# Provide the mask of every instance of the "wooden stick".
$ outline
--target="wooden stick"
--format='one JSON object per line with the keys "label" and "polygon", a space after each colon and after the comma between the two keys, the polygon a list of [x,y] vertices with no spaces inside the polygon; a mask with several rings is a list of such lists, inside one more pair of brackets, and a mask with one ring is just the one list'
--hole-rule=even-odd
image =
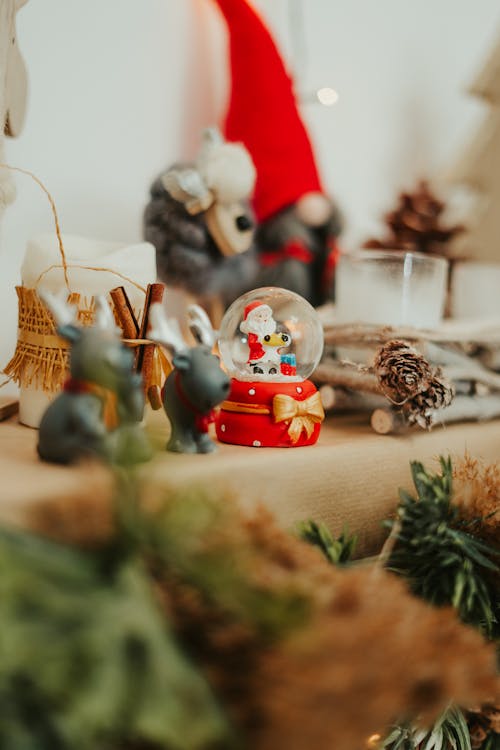
{"label": "wooden stick", "polygon": [[357,365],[350,363],[344,363],[332,360],[326,360],[319,364],[314,372],[313,377],[314,382],[323,384],[326,383],[331,385],[355,390],[359,390],[380,395],[384,395],[381,389],[377,378],[373,373],[360,370]]}
{"label": "wooden stick", "polygon": [[[500,416],[500,395],[491,394],[483,396],[456,396],[451,405],[443,409],[435,410],[432,414],[432,426],[443,425],[465,421],[475,421],[479,422],[494,419]],[[371,417],[371,426],[377,434],[400,434],[410,428],[403,413],[389,407],[375,409]]]}
{"label": "wooden stick", "polygon": [[438,330],[417,329],[406,326],[382,326],[374,324],[356,323],[329,325],[324,327],[324,339],[326,344],[348,346],[370,345],[375,346],[381,345],[392,339],[403,339],[409,342],[429,341],[440,343],[446,343],[465,344],[470,343],[487,345],[500,344],[500,322],[488,324],[464,324],[444,325]]}
{"label": "wooden stick", "polygon": [[444,409],[435,411],[432,416],[432,424],[435,425],[466,421],[486,421],[500,417],[500,395],[496,394],[489,394],[482,396],[456,396],[452,404]]}
{"label": "wooden stick", "polygon": [[400,434],[406,431],[409,426],[402,413],[394,410],[389,407],[382,407],[374,410],[370,419],[370,423],[373,430],[378,434],[386,435],[389,434]]}
{"label": "wooden stick", "polygon": [[472,360],[470,365],[446,367],[442,370],[445,377],[453,381],[470,381],[482,384],[496,391],[500,391],[500,374],[488,371],[484,368],[476,367]]}
{"label": "wooden stick", "polygon": [[385,397],[369,393],[364,393],[360,391],[350,390],[340,387],[334,387],[328,384],[324,384],[319,389],[320,396],[325,410],[333,410],[337,413],[342,412],[370,412],[377,408],[386,406],[387,400]]}
{"label": "wooden stick", "polygon": [[[385,396],[375,375],[354,364],[331,359],[327,359],[318,365],[313,375],[313,380],[317,383],[326,384]],[[449,361],[450,365],[442,367],[442,375],[452,382],[478,383],[496,391],[500,391],[500,374],[490,371],[479,363],[465,355],[458,355],[454,352],[449,352],[450,358],[442,356],[438,358],[440,362]]]}
{"label": "wooden stick", "polygon": [[319,389],[319,394],[322,402],[323,408],[327,411],[333,408],[335,404],[335,389],[330,385],[326,383],[322,385]]}
{"label": "wooden stick", "polygon": [[326,344],[351,347],[366,346],[379,346],[393,339],[404,339],[409,342],[415,342],[423,340],[421,332],[411,328],[398,328],[390,326],[382,326],[370,324],[355,323],[351,324],[340,324],[324,328],[324,340]]}
{"label": "wooden stick", "polygon": [[114,288],[110,293],[117,319],[122,330],[124,339],[134,339],[138,338],[139,332],[139,326],[134,313],[124,286]]}
{"label": "wooden stick", "polygon": [[496,371],[500,370],[500,348],[485,348],[480,352],[478,356],[478,360],[487,368]]}
{"label": "wooden stick", "polygon": [[[141,339],[146,339],[149,325],[149,312],[150,306],[154,303],[161,303],[162,301],[165,288],[163,284],[157,283],[148,285],[139,335]],[[155,344],[149,344],[138,346],[137,365],[137,371],[142,374],[144,386],[147,394],[149,388],[153,365]]]}
{"label": "wooden stick", "polygon": [[13,396],[6,396],[4,397],[0,397],[0,421],[3,421],[18,413],[19,409],[19,402],[17,398]]}
{"label": "wooden stick", "polygon": [[493,372],[486,367],[480,361],[461,352],[453,350],[431,343],[427,343],[425,350],[426,356],[434,364],[440,365],[447,378],[454,381],[469,381],[481,383],[489,387],[494,390],[500,390],[500,374]]}

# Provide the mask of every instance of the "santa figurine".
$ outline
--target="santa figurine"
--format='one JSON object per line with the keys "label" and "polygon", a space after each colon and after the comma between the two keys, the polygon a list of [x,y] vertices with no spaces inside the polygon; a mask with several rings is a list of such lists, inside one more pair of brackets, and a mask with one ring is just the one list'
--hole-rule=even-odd
{"label": "santa figurine", "polygon": [[282,356],[282,349],[289,347],[292,340],[290,334],[284,332],[276,333],[277,324],[273,317],[273,311],[269,305],[256,300],[246,306],[244,312],[244,319],[240,325],[240,331],[247,335],[247,340],[249,351],[247,364],[252,374],[269,375],[279,375]]}

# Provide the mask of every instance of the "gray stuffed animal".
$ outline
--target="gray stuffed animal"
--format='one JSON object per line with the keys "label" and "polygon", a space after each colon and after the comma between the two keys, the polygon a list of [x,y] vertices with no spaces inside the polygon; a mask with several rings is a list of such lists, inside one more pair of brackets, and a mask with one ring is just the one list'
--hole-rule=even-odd
{"label": "gray stuffed animal", "polygon": [[253,288],[257,269],[256,255],[252,248],[254,221],[248,202],[254,185],[255,171],[248,153],[241,144],[226,143],[217,130],[212,128],[205,131],[201,150],[195,162],[188,164],[175,164],[157,178],[151,186],[150,199],[144,214],[144,237],[156,247],[158,275],[160,279],[169,286],[183,289],[203,303],[216,297],[220,299],[225,307],[244,292]]}
{"label": "gray stuffed animal", "polygon": [[111,311],[104,297],[96,297],[95,324],[91,327],[83,327],[76,324],[76,310],[50,293],[38,292],[56,321],[58,334],[71,343],[70,376],[62,393],[50,404],[42,418],[39,430],[38,453],[41,459],[50,462],[68,464],[87,457],[98,457],[118,464],[135,463],[148,460],[152,454],[151,447],[139,424],[143,416],[144,400],[141,376],[132,371],[133,355],[121,342]]}
{"label": "gray stuffed animal", "polygon": [[189,309],[190,327],[199,344],[189,349],[181,335],[176,322],[167,320],[163,307],[159,304],[153,304],[150,309],[151,327],[149,331],[149,338],[170,349],[174,354],[173,361],[174,369],[167,378],[163,391],[164,408],[171,425],[171,434],[167,447],[168,451],[187,453],[208,453],[214,451],[216,446],[208,434],[209,424],[214,421],[213,409],[227,397],[230,389],[230,379],[220,366],[220,359],[212,353],[215,335],[207,315],[198,305],[192,305]]}

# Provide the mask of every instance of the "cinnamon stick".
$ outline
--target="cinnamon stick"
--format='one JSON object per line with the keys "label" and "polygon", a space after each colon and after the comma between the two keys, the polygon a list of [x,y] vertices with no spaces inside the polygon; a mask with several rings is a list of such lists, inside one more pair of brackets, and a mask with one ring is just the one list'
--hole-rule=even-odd
{"label": "cinnamon stick", "polygon": [[139,332],[139,327],[127,294],[123,286],[114,288],[110,293],[117,319],[122,330],[124,339],[137,339]]}
{"label": "cinnamon stick", "polygon": [[[160,283],[148,284],[146,295],[143,314],[139,334],[139,338],[146,339],[149,325],[149,311],[152,304],[162,302],[165,286]],[[148,344],[138,346],[136,370],[142,374],[146,394],[149,387],[152,372],[154,357],[155,344]]]}

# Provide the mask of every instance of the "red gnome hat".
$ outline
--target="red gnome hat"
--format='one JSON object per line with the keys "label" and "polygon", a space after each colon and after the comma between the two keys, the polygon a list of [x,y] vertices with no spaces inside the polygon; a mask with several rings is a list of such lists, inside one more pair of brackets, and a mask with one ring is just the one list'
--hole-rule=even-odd
{"label": "red gnome hat", "polygon": [[286,70],[273,38],[260,17],[246,0],[215,0],[224,16],[229,30],[231,71],[232,75],[231,96],[224,126],[226,138],[230,141],[241,141],[249,151],[258,172],[253,202],[256,215],[259,221],[265,220],[280,210],[292,204],[309,192],[323,192],[310,140],[297,108],[292,81]]}

